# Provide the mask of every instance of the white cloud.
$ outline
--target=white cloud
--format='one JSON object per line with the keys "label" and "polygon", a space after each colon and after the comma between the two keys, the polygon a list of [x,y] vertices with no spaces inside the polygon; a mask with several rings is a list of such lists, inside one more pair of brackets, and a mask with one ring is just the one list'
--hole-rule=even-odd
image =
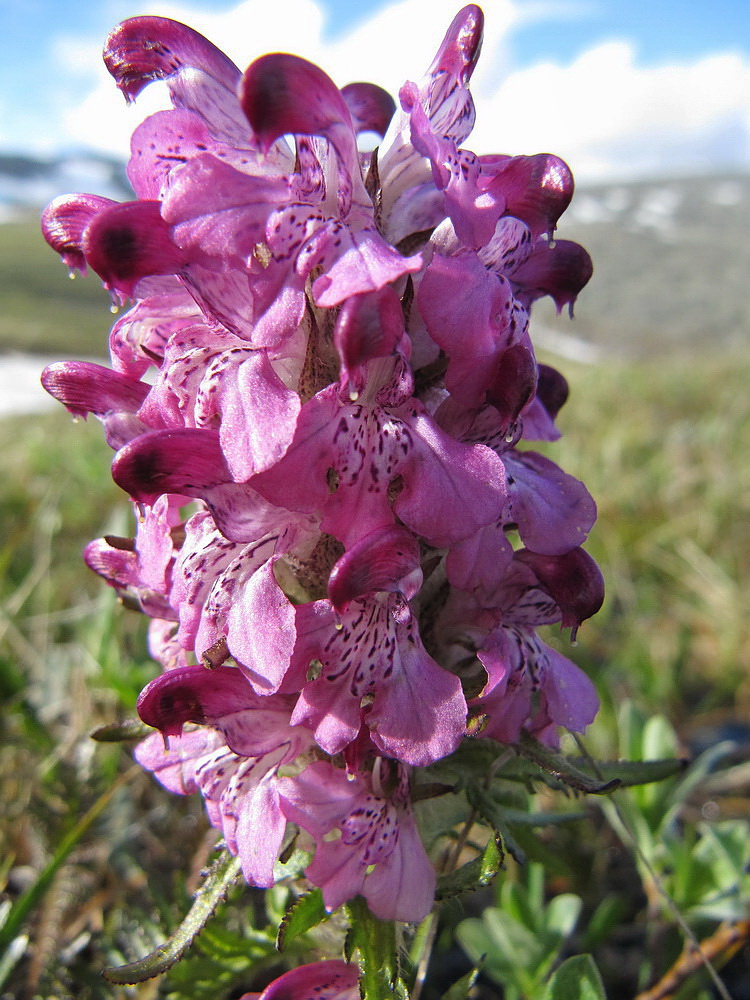
{"label": "white cloud", "polygon": [[[376,12],[345,35],[330,39],[324,38],[324,17],[314,0],[279,0],[271,5],[265,0],[246,0],[233,9],[221,14],[201,12],[181,5],[159,4],[157,13],[189,23],[225,51],[243,68],[259,55],[271,50],[288,50],[319,63],[340,86],[355,80],[373,80],[395,95],[406,78],[418,79],[426,68],[459,6],[456,0],[402,0]],[[124,107],[111,79],[100,66],[99,42],[91,43],[88,59],[98,70],[98,84],[81,102],[67,110],[62,123],[69,143],[95,145],[98,149],[121,154],[128,148],[128,138],[135,124],[158,107],[164,107],[163,89],[157,85],[147,88],[138,99],[136,111]],[[515,17],[511,0],[494,0],[486,26],[483,56],[479,74],[489,77],[496,72],[502,40]],[[76,62],[85,58],[80,39],[74,47]]]}
{"label": "white cloud", "polygon": [[[593,47],[567,66],[549,63],[539,64],[511,74],[494,95],[483,95],[486,120],[501,122],[508,151],[554,150],[568,160],[578,177],[587,180],[692,171],[724,165],[750,164],[750,62],[736,53],[707,55],[696,62],[645,67],[638,65],[634,48],[627,42],[612,42]],[[492,139],[482,124],[473,138],[477,145],[491,147]]]}
{"label": "white cloud", "polygon": [[[484,50],[472,85],[478,108],[477,128],[467,144],[479,152],[555,152],[567,159],[580,181],[705,169],[723,165],[750,164],[750,62],[738,54],[718,53],[690,63],[642,67],[633,46],[625,41],[596,45],[568,64],[547,62],[507,72],[510,28],[529,17],[529,6],[522,7],[513,0],[485,2],[486,26]],[[377,12],[342,36],[326,38],[323,14],[313,0],[247,0],[228,12],[214,14],[176,4],[158,4],[158,13],[187,22],[208,36],[243,67],[262,52],[283,48],[319,62],[340,86],[354,79],[371,79],[395,93],[405,78],[417,79],[430,60],[459,3],[455,0],[401,0]],[[98,69],[98,83],[79,104],[68,109],[61,122],[68,143],[87,144],[122,155],[127,149],[129,133],[140,120],[163,103],[163,87],[148,87],[134,108],[127,108],[104,69]],[[79,38],[72,55],[77,65],[88,58],[90,65],[100,67],[99,41],[91,42],[90,53]],[[570,16],[587,5],[568,3]]]}

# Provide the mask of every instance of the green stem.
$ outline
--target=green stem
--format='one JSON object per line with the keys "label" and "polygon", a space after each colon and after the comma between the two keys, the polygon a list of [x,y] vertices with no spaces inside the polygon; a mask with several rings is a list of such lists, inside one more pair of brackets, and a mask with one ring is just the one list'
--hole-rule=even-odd
{"label": "green stem", "polygon": [[371,914],[364,898],[357,896],[347,907],[350,918],[351,926],[348,948],[350,952],[356,948],[358,952],[361,977],[362,1000],[390,1000],[394,997],[406,997],[406,993],[399,975],[396,930],[396,922],[381,920]]}

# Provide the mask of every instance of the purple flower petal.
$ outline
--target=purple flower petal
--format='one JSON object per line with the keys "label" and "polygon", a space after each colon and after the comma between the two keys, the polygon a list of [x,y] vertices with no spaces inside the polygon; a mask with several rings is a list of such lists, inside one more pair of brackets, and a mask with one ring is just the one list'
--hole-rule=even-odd
{"label": "purple flower petal", "polygon": [[351,296],[343,303],[334,328],[333,343],[341,359],[341,384],[349,387],[350,392],[359,392],[363,388],[360,369],[369,361],[377,357],[383,357],[394,353],[404,334],[404,318],[400,300],[391,287],[386,286],[378,291]]}
{"label": "purple flower petal", "polygon": [[527,550],[519,550],[514,557],[532,570],[547,591],[556,602],[562,613],[562,627],[576,629],[583,621],[596,613],[601,607],[604,597],[604,580],[595,562],[582,548],[575,548],[565,553],[545,555]]}
{"label": "purple flower petal", "polygon": [[239,1000],[310,1000],[311,996],[318,1000],[359,1000],[359,972],[356,966],[339,960],[328,960],[301,966],[286,973],[276,979],[260,994],[246,994]]}
{"label": "purple flower petal", "polygon": [[336,562],[329,577],[328,594],[336,611],[344,611],[351,601],[375,591],[385,591],[401,593],[407,599],[413,597],[421,586],[420,556],[418,543],[412,534],[399,526],[394,525],[373,532],[361,539]]}
{"label": "purple flower petal", "polygon": [[444,192],[444,211],[450,218],[462,244],[471,249],[478,249],[489,242],[500,217],[507,208],[501,184],[491,176],[483,176],[480,159],[471,151],[457,148],[456,143],[443,134],[433,133],[434,126],[419,103],[419,94],[415,85],[405,84],[400,93],[402,105],[410,115],[412,144],[417,152],[428,158],[431,164],[435,187]]}
{"label": "purple flower petal", "polygon": [[218,357],[208,368],[202,388],[203,397],[208,402],[201,409],[203,423],[215,412],[220,415],[220,443],[233,479],[242,482],[272,466],[283,456],[292,440],[301,404],[298,394],[285,386],[270,364],[267,352],[262,350],[242,352],[235,363],[236,350]]}
{"label": "purple flower petal", "polygon": [[522,220],[529,228],[535,241],[542,233],[550,236],[554,231],[558,220],[568,206],[572,198],[574,186],[573,178],[569,168],[560,158],[550,154],[537,154],[529,156],[480,156],[483,171],[489,177],[493,177],[492,188],[498,198],[501,194],[505,201],[507,214]]}
{"label": "purple flower petal", "polygon": [[538,369],[538,378],[537,395],[540,401],[552,419],[556,418],[560,410],[568,399],[569,389],[567,381],[559,371],[545,364],[539,364]]}
{"label": "purple flower petal", "polygon": [[150,682],[138,697],[137,712],[144,723],[160,730],[165,737],[179,736],[186,723],[206,725],[220,731],[229,749],[242,756],[259,757],[284,746],[283,760],[291,760],[312,743],[310,733],[288,726],[293,700],[286,696],[267,697],[256,694],[246,677],[236,667],[217,667],[210,670],[195,665],[168,671]]}
{"label": "purple flower petal", "polygon": [[138,16],[124,21],[112,31],[105,42],[104,53],[105,65],[128,101],[134,100],[146,85],[155,80],[170,80],[173,95],[180,92],[177,77],[185,76],[190,70],[197,70],[222,88],[228,96],[234,96],[240,77],[240,71],[226,55],[199,33],[184,24],[167,18],[154,16]]}
{"label": "purple flower petal", "polygon": [[171,293],[142,299],[131,308],[115,323],[110,335],[110,349],[113,366],[116,370],[139,378],[150,366],[159,364],[163,359],[166,345],[170,337],[178,330],[193,325],[203,317],[194,300],[183,287],[177,285]]}
{"label": "purple flower petal", "polygon": [[85,417],[91,412],[100,417],[113,411],[136,413],[150,388],[148,384],[94,363],[81,361],[64,361],[54,363],[46,367],[41,378],[42,385],[48,393],[61,402],[72,414]]}
{"label": "purple flower petal", "polygon": [[44,238],[48,243],[62,258],[71,271],[75,269],[85,273],[87,268],[87,264],[83,249],[84,234],[90,223],[101,211],[119,204],[113,200],[99,196],[86,194],[60,196],[49,203],[42,215],[41,227]]}
{"label": "purple flower petal", "polygon": [[219,529],[225,537],[235,541],[253,541],[285,521],[284,517],[267,503],[249,485],[233,483],[221,448],[218,432],[186,428],[179,430],[150,432],[129,443],[115,457],[112,472],[114,480],[137,501],[151,505],[162,493],[171,492],[204,499],[209,506]]}
{"label": "purple flower petal", "polygon": [[[162,215],[173,228],[173,239],[185,253],[196,256],[200,253],[219,260],[236,258],[235,265],[252,263],[256,245],[265,241],[267,221],[273,212],[291,200],[290,184],[286,176],[267,176],[245,173],[209,152],[203,152],[191,157],[178,171],[171,172],[163,197]],[[254,267],[258,274],[262,269],[255,260]]]}
{"label": "purple flower petal", "polygon": [[159,111],[145,120],[134,132],[131,139],[131,156],[127,169],[128,178],[136,194],[142,199],[159,199],[163,192],[165,183],[172,171],[180,167],[202,151],[217,146],[204,121],[200,116],[189,110]]}
{"label": "purple flower petal", "polygon": [[497,522],[486,526],[451,548],[446,560],[446,574],[452,586],[467,591],[480,590],[489,592],[496,588],[498,579],[502,577],[503,569],[509,565],[513,555],[512,547],[504,532],[502,522]]}
{"label": "purple flower petal", "polygon": [[498,412],[502,430],[506,435],[516,422],[523,409],[530,403],[537,389],[538,367],[532,350],[522,342],[511,347],[500,355],[492,382],[488,387],[486,396],[487,400]]}
{"label": "purple flower petal", "polygon": [[261,151],[267,152],[275,140],[286,134],[322,135],[330,140],[345,163],[352,162],[354,135],[351,118],[344,98],[331,79],[318,66],[300,57],[284,53],[271,53],[256,59],[244,73],[240,94],[241,106],[257,137]]}
{"label": "purple flower petal", "polygon": [[249,884],[263,888],[269,888],[275,884],[274,867],[282,847],[286,826],[286,818],[281,810],[278,789],[278,777],[273,770],[264,775],[252,789],[245,790],[239,787],[235,791],[237,819],[234,835],[237,854],[241,860],[243,873]]}
{"label": "purple flower petal", "polygon": [[374,84],[365,82],[350,83],[341,89],[341,95],[350,113],[354,128],[356,133],[367,132],[375,132],[383,136],[396,109],[396,105],[392,96],[382,88]]}
{"label": "purple flower petal", "polygon": [[229,650],[238,662],[244,674],[259,693],[268,694],[278,690],[289,667],[296,639],[295,609],[276,581],[273,570],[273,560],[269,560],[251,576],[230,607],[227,619],[227,639]]}
{"label": "purple flower petal", "polygon": [[[599,709],[599,699],[591,679],[574,663],[552,648],[544,646],[547,659],[547,667],[542,688],[542,708],[539,714],[542,718],[535,718],[532,725],[540,729],[544,726],[559,726],[581,733],[592,723]],[[548,737],[548,741],[557,744],[557,739]]]}
{"label": "purple flower petal", "polygon": [[525,313],[516,306],[509,282],[503,277],[486,269],[475,254],[464,254],[458,257],[446,257],[435,253],[421,280],[417,297],[419,309],[431,337],[449,357],[446,386],[457,400],[468,406],[475,406],[484,401],[484,394],[489,387],[501,355],[521,338],[525,330]]}
{"label": "purple flower petal", "polygon": [[586,538],[596,518],[596,506],[588,491],[580,481],[562,471],[555,463],[535,452],[514,450],[504,453],[503,458],[508,477],[508,486],[512,518],[516,523],[523,542],[530,550],[549,555],[561,554],[580,545]]}
{"label": "purple flower petal", "polygon": [[406,275],[420,270],[423,262],[420,254],[404,257],[383,239],[375,227],[368,225],[356,230],[331,221],[322,226],[303,250],[311,259],[300,261],[308,272],[315,266],[323,266],[325,272],[313,282],[313,294],[317,306],[330,308],[340,304],[349,296],[376,291]]}
{"label": "purple flower petal", "polygon": [[114,480],[137,501],[151,504],[163,493],[180,493],[197,497],[212,487],[231,481],[231,477],[219,444],[219,438],[216,432],[201,430],[185,429],[176,431],[156,431],[142,436],[122,449],[115,458],[113,473]]}
{"label": "purple flower petal", "polygon": [[405,524],[436,548],[447,547],[471,535],[480,528],[495,521],[504,509],[507,501],[504,464],[497,455],[483,445],[465,445],[452,439],[414,402],[407,407],[413,446],[404,463],[402,488],[394,502],[393,509]]}
{"label": "purple flower petal", "polygon": [[134,297],[136,287],[143,278],[155,275],[175,275],[182,269],[184,259],[180,250],[172,241],[168,226],[161,217],[159,201],[133,201],[102,209],[92,220],[84,232],[83,249],[88,265],[99,274],[107,287],[116,290],[128,297]]}
{"label": "purple flower petal", "polygon": [[158,732],[147,737],[137,745],[134,754],[135,758],[146,770],[151,771],[160,783],[172,793],[185,795],[194,793],[198,791],[195,774],[196,764],[221,743],[221,736],[209,730],[198,730],[182,734],[178,739],[173,739],[169,748],[165,748],[163,737]]}
{"label": "purple flower petal", "polygon": [[510,277],[520,301],[528,308],[537,299],[545,295],[552,296],[559,313],[566,304],[571,314],[578,294],[591,278],[593,267],[590,256],[584,248],[575,243],[565,240],[557,240],[552,244],[541,241],[536,244],[530,256]]}
{"label": "purple flower petal", "polygon": [[[326,908],[331,911],[359,893],[363,894],[374,914],[383,920],[419,921],[427,914],[434,900],[435,874],[418,835],[408,799],[408,784],[401,771],[399,783],[391,798],[369,789],[375,782],[370,776],[358,775],[354,779],[326,763],[311,763],[298,777],[280,781],[282,808],[287,817],[310,832],[317,842],[315,858],[306,871],[308,878],[321,887]],[[325,832],[336,828],[342,831],[338,840],[323,839]]]}
{"label": "purple flower petal", "polygon": [[446,135],[458,142],[464,141],[474,124],[474,109],[468,91],[468,83],[476,67],[481,49],[484,24],[484,16],[481,8],[474,4],[467,4],[455,15],[425,76],[427,83],[427,110],[435,132]]}
{"label": "purple flower petal", "polygon": [[314,728],[317,743],[331,755],[340,752],[356,737],[361,725],[363,699],[373,701],[363,716],[375,744],[384,754],[414,765],[426,765],[455,750],[464,732],[466,707],[459,678],[442,669],[424,650],[415,622],[400,598],[379,596],[353,601],[337,622],[330,617],[324,628],[319,609],[314,606],[298,609],[297,628],[299,646],[294,655],[306,665],[316,659],[321,665],[320,676],[304,685],[291,720]]}

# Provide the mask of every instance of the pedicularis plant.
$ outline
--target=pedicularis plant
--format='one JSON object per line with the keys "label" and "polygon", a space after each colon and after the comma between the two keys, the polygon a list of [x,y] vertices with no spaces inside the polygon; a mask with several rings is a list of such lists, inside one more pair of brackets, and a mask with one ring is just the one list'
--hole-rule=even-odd
{"label": "pedicularis plant", "polygon": [[[558,623],[573,633],[603,602],[602,574],[581,546],[595,521],[595,504],[584,486],[527,444],[559,437],[554,419],[568,392],[562,375],[536,360],[528,324],[533,302],[544,295],[569,308],[593,271],[585,249],[551,236],[574,191],[571,172],[556,155],[476,155],[463,146],[476,117],[468,86],[481,46],[483,12],[472,4],[458,12],[425,76],[402,87],[397,102],[373,84],[353,83],[340,90],[322,70],[294,54],[268,53],[242,72],[210,42],[185,25],[161,17],[137,17],[118,25],[105,43],[104,62],[129,102],[154,80],[165,82],[174,108],[152,115],[134,131],[128,173],[137,199],[121,204],[87,193],[57,198],[43,214],[43,234],[72,270],[95,270],[120,306],[132,302],[110,332],[111,368],[72,360],[48,367],[42,382],[73,414],[99,416],[115,455],[112,476],[135,502],[136,538],[100,538],[86,549],[87,564],[150,619],[150,648],[157,670],[137,702],[141,721],[156,730],[136,746],[136,759],[172,793],[201,795],[226,848],[175,941],[158,953],[108,975],[132,983],[160,971],[185,949],[239,869],[252,887],[290,884],[291,909],[304,930],[343,906],[349,930],[338,956],[292,969],[265,989],[264,998],[407,996],[411,972],[397,958],[410,925],[432,919],[437,901],[488,881],[514,846],[513,825],[525,823],[518,792],[534,779],[599,792],[613,783],[558,753],[560,728],[582,732],[595,717],[598,701],[591,679],[539,637],[539,627]],[[362,152],[362,133],[381,137],[374,151]]]}

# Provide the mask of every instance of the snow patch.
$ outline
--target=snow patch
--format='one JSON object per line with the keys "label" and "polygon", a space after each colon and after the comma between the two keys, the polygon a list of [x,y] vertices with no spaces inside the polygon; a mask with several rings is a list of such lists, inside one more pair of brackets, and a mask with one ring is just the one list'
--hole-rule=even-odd
{"label": "snow patch", "polygon": [[708,200],[711,204],[722,207],[732,207],[742,203],[745,199],[745,190],[743,185],[738,181],[727,180],[720,183],[713,187],[709,188]]}
{"label": "snow patch", "polygon": [[676,229],[674,215],[683,200],[683,192],[672,186],[660,186],[646,190],[631,216],[631,222],[634,228],[652,229],[662,236],[670,237]]}

